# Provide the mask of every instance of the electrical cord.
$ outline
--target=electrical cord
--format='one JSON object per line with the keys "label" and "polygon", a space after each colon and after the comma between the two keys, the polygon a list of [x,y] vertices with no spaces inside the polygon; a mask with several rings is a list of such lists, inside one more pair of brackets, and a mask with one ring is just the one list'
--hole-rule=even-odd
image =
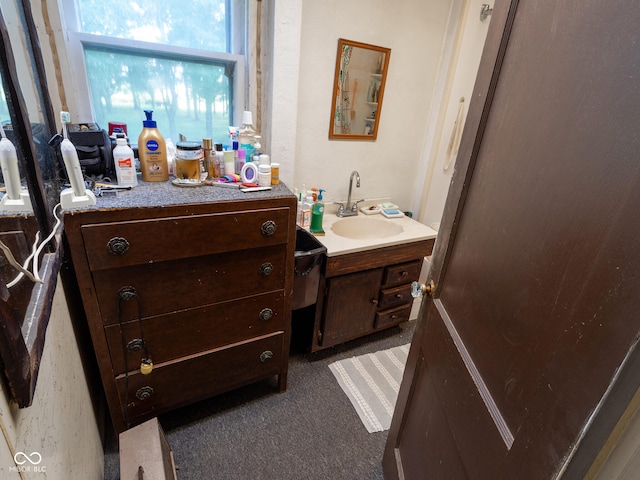
{"label": "electrical cord", "polygon": [[[39,238],[39,232],[37,232],[31,253],[22,265],[16,260],[8,246],[0,240],[0,249],[4,252],[9,263],[20,272],[12,281],[6,284],[7,288],[11,288],[17,284],[25,276],[35,283],[44,283],[39,274],[38,270],[39,256],[44,246],[55,236],[63,220],[58,216],[57,211],[61,204],[59,203],[53,208],[53,214],[56,220],[54,227],[48,237],[38,244]],[[29,264],[33,259],[33,274],[29,269]]]}

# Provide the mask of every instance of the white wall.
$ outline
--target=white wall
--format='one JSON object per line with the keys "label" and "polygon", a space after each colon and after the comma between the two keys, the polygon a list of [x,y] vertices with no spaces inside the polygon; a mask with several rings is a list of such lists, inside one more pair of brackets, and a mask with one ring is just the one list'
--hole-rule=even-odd
{"label": "white wall", "polygon": [[[293,104],[297,104],[295,129],[288,123],[281,127],[279,115],[272,116],[272,155],[282,161],[281,177],[289,187],[314,186],[327,189],[326,200],[346,200],[350,172],[357,169],[361,177],[361,188],[354,192],[355,198],[389,196],[405,210],[410,207],[416,177],[422,157],[427,126],[451,3],[432,0],[381,0],[374,2],[366,0],[349,0],[303,1],[300,20],[300,56],[296,60],[294,52],[279,50],[281,34],[296,39],[291,29],[298,26],[288,18],[292,7],[300,3],[293,0],[274,0],[274,82],[273,109],[277,112],[285,103],[290,111]],[[339,37],[392,49],[377,141],[328,140],[328,136],[337,44]],[[275,146],[286,144],[295,150],[284,155]],[[287,32],[278,31],[283,25],[280,21],[283,15],[287,20]],[[281,65],[287,66],[285,75],[277,75]],[[297,75],[291,65],[299,62]]]}
{"label": "white wall", "polygon": [[[0,394],[0,478],[8,480],[46,479],[51,480],[97,480],[103,478],[104,455],[103,448],[89,390],[87,384],[64,296],[62,284],[59,279],[54,299],[52,313],[48,328],[33,404],[29,408],[19,409],[12,400],[6,383],[1,383]],[[41,455],[41,462],[36,466],[41,470],[36,472],[34,466],[27,461],[23,466],[28,470],[19,474],[13,459],[17,452],[24,452],[35,460],[34,451]],[[19,456],[17,460],[22,461],[24,457]]]}

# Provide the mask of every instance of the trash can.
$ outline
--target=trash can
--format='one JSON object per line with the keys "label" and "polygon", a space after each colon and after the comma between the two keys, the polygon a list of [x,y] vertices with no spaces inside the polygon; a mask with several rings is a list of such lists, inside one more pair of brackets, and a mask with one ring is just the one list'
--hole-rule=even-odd
{"label": "trash can", "polygon": [[294,310],[303,308],[314,304],[317,300],[320,276],[326,248],[309,232],[298,226],[296,233],[296,239],[294,277],[292,309]]}

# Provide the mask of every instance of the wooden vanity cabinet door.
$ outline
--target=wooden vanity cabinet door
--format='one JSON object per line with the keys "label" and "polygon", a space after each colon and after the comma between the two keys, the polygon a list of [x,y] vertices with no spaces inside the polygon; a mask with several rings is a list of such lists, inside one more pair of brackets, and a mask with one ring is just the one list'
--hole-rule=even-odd
{"label": "wooden vanity cabinet door", "polygon": [[351,339],[357,338],[371,332],[378,302],[378,294],[383,272],[383,268],[379,268],[327,279],[327,292],[324,309],[325,313],[321,337],[318,342],[323,348],[341,343]]}

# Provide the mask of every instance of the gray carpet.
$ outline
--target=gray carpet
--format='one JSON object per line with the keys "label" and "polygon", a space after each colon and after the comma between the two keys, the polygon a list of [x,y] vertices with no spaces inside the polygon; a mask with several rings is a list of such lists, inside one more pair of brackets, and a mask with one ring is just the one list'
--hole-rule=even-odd
{"label": "gray carpet", "polygon": [[[351,404],[328,367],[331,362],[409,343],[415,326],[414,320],[386,331],[314,354],[299,352],[293,344],[290,360],[287,392],[279,394],[275,390],[275,380],[260,382],[166,414],[159,418],[173,452],[180,480],[245,480],[249,479],[272,480],[371,480],[383,478],[381,461],[388,431],[368,433]],[[115,434],[110,434],[105,451],[105,480],[117,480],[119,476],[119,461]]]}

